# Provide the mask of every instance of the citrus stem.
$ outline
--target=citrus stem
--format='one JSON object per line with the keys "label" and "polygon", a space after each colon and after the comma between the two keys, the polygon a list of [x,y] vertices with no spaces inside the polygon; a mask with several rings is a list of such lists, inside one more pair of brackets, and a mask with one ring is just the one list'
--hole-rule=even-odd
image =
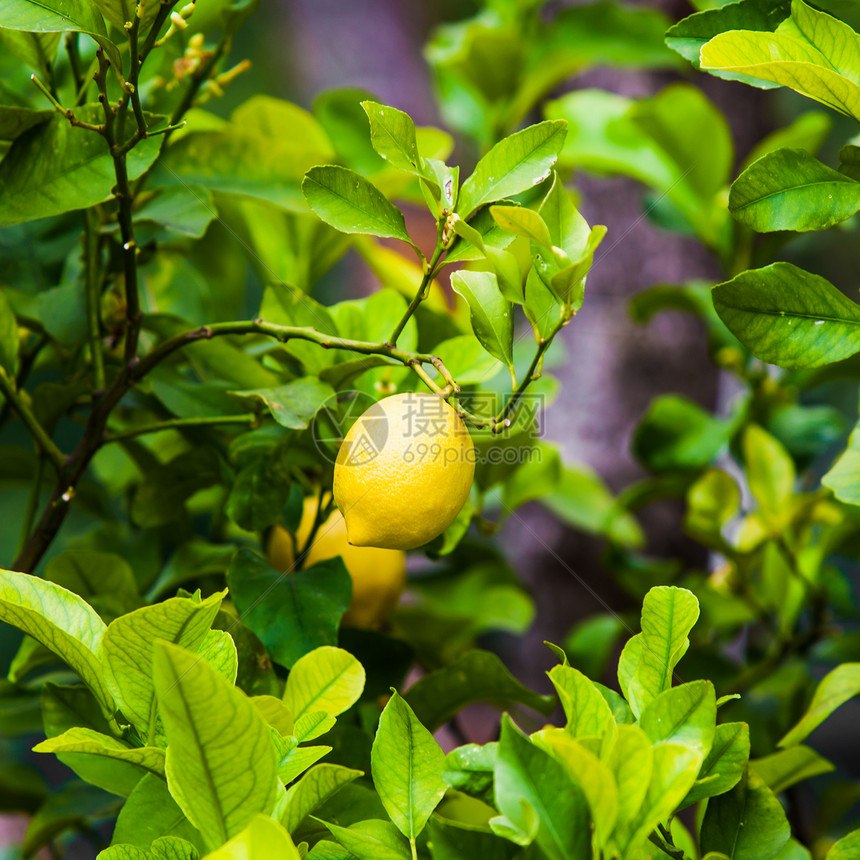
{"label": "citrus stem", "polygon": [[332,499],[324,506],[323,501],[326,491],[324,487],[320,485],[317,501],[317,507],[311,529],[301,550],[297,555],[293,568],[293,573],[302,569],[321,526],[326,520],[331,512],[332,506]]}
{"label": "citrus stem", "polygon": [[403,316],[396,326],[387,342],[390,346],[395,346],[398,338],[405,327],[408,321],[417,309],[421,302],[425,300],[429,292],[430,286],[438,271],[440,261],[446,250],[443,244],[442,237],[445,225],[445,217],[437,220],[437,236],[436,245],[432,256],[424,265],[424,273],[416,293],[410,302]]}

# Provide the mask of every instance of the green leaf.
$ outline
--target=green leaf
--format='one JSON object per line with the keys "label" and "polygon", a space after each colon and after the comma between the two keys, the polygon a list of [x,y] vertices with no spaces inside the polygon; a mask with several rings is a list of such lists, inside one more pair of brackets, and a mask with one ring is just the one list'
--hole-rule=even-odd
{"label": "green leaf", "polygon": [[284,827],[266,815],[255,815],[242,831],[217,849],[206,855],[207,860],[301,860],[302,856],[294,844],[289,834]]}
{"label": "green leaf", "polygon": [[189,841],[177,836],[162,836],[155,840],[151,846],[151,850],[156,860],[198,860],[199,854],[194,844]]}
{"label": "green leaf", "polygon": [[742,441],[742,447],[750,491],[760,506],[763,516],[770,522],[777,526],[786,522],[786,517],[790,515],[788,507],[793,494],[796,476],[794,463],[791,457],[779,441],[757,425],[751,424],[746,428]]}
{"label": "green leaf", "polygon": [[411,860],[410,848],[398,830],[391,822],[375,819],[358,822],[347,828],[326,822],[322,822],[341,845],[348,850],[349,856],[364,860]]}
{"label": "green leaf", "polygon": [[101,650],[106,627],[94,610],[81,598],[56,584],[22,573],[0,570],[0,620],[18,628],[52,651],[72,668],[93,693],[106,717],[112,718],[116,707],[111,694],[102,677]]}
{"label": "green leaf", "polygon": [[541,498],[541,502],[565,523],[593,534],[603,535],[617,543],[626,546],[641,546],[644,540],[643,534],[636,520],[615,499],[598,474],[585,465],[567,463],[563,469],[559,487],[555,492]]}
{"label": "green leaf", "polygon": [[467,219],[481,205],[515,195],[543,181],[556,161],[566,133],[566,124],[563,120],[542,122],[526,128],[500,141],[480,160],[473,173],[463,184],[460,192],[457,209],[463,218]]}
{"label": "green leaf", "polygon": [[825,676],[817,686],[809,707],[801,719],[779,742],[779,746],[786,747],[800,743],[831,714],[841,705],[860,693],[860,663],[846,663],[837,667]]}
{"label": "green leaf", "polygon": [[821,483],[832,490],[837,499],[849,504],[860,505],[860,424],[857,425],[849,438],[848,447],[839,457],[830,469],[821,479]]}
{"label": "green leaf", "polygon": [[633,827],[616,827],[616,838],[622,850],[629,850],[643,843],[660,822],[665,821],[674,811],[692,786],[701,763],[701,757],[695,752],[681,746],[665,743],[653,747],[653,769],[641,808],[635,817]]}
{"label": "green leaf", "polygon": [[336,723],[335,717],[322,711],[315,711],[303,715],[296,723],[294,731],[294,735],[300,743],[313,740],[327,733]]}
{"label": "green leaf", "polygon": [[587,250],[590,232],[588,224],[572,203],[570,196],[556,172],[554,176],[552,186],[540,205],[539,212],[548,229],[551,240],[550,244],[562,249],[571,261],[579,260]]}
{"label": "green leaf", "polygon": [[411,243],[405,224],[402,212],[389,202],[377,188],[357,173],[339,166],[312,167],[307,173],[302,183],[302,189],[309,205],[322,220],[344,233],[364,233],[376,236],[395,238]]}
{"label": "green leaf", "polygon": [[521,463],[507,479],[503,487],[502,503],[505,513],[509,514],[526,503],[539,499],[551,493],[557,489],[561,479],[562,466],[560,453],[557,448],[544,443],[538,443],[535,447],[534,456]]}
{"label": "green leaf", "polygon": [[553,697],[539,695],[523,685],[510,673],[499,658],[490,652],[474,649],[467,652],[449,665],[431,672],[412,685],[404,696],[422,724],[435,731],[442,726],[464,707],[479,702],[488,702],[502,709],[513,703],[522,703],[548,717],[555,704]]}
{"label": "green leaf", "polygon": [[800,745],[787,748],[762,758],[751,760],[749,764],[775,794],[779,794],[796,783],[834,770],[834,765],[809,747]]}
{"label": "green leaf", "polygon": [[464,385],[484,382],[496,376],[501,369],[498,360],[485,351],[478,341],[472,335],[460,335],[443,341],[434,347],[434,353],[442,362],[459,384]]}
{"label": "green leaf", "polygon": [[563,764],[574,782],[583,792],[587,800],[594,828],[597,847],[605,846],[617,820],[619,799],[617,786],[613,775],[608,766],[582,743],[574,739],[565,732],[557,729],[545,729],[532,736],[533,743],[547,751]]}
{"label": "green leaf", "polygon": [[833,122],[830,114],[817,110],[811,110],[799,116],[794,122],[767,135],[753,147],[742,163],[741,170],[745,170],[761,158],[782,148],[801,148],[811,155],[815,155],[820,150],[832,128]]}
{"label": "green leaf", "polygon": [[293,734],[294,726],[293,715],[287,706],[278,697],[263,694],[251,697],[252,702],[269,726],[273,728],[282,736],[286,738]]}
{"label": "green leaf", "polygon": [[267,562],[249,550],[243,549],[235,555],[227,574],[230,590],[244,623],[259,637],[274,661],[289,668],[301,657],[318,647],[336,644],[339,620],[348,607],[351,597],[351,578],[339,557],[322,561],[300,571],[285,575],[269,566]]}
{"label": "green leaf", "polygon": [[635,676],[641,691],[639,702],[643,708],[671,685],[674,669],[689,645],[688,635],[699,617],[699,604],[695,596],[688,590],[669,586],[658,586],[650,590],[644,599],[641,618],[642,636],[642,651],[635,670]]}
{"label": "green leaf", "polygon": [[382,713],[371,753],[372,775],[377,792],[393,823],[409,840],[414,840],[421,832],[444,794],[447,787],[441,775],[445,757],[432,735],[421,723],[407,703],[394,691]]}
{"label": "green leaf", "polygon": [[666,690],[648,703],[643,709],[639,721],[640,726],[654,744],[665,743],[677,744],[697,752],[703,760],[711,749],[715,737],[716,721],[716,699],[713,683],[701,679]]}
{"label": "green leaf", "polygon": [[[107,36],[104,22],[98,12],[99,4],[78,0],[10,0],[5,2],[0,10],[0,27],[8,30],[44,33],[80,32],[90,36],[103,48],[118,74],[122,74],[122,60],[118,48]],[[120,21],[117,25],[121,28],[124,22]],[[154,16],[156,10],[151,10]]]}
{"label": "green leaf", "polygon": [[759,232],[783,230],[805,231],[826,229],[854,215],[860,208],[860,182],[826,166],[803,149],[780,149],[761,158],[744,171],[732,185],[729,200],[729,209],[737,220]]}
{"label": "green leaf", "polygon": [[280,512],[287,501],[292,483],[292,477],[288,464],[282,456],[264,456],[257,458],[241,468],[231,488],[224,511],[239,527],[249,531],[261,531],[274,525],[280,516]]}
{"label": "green leaf", "polygon": [[187,819],[172,797],[164,779],[147,773],[137,784],[120,811],[113,835],[113,844],[133,844],[147,850],[154,840],[163,836],[176,836],[190,841],[200,849],[204,848],[200,835]]}
{"label": "green leaf", "polygon": [[545,752],[533,744],[506,715],[502,718],[501,735],[494,772],[496,806],[514,827],[526,835],[533,829],[529,822],[530,810],[537,818],[537,843],[550,860],[586,860],[591,854],[588,806],[583,792],[568,776],[564,767]]}
{"label": "green leaf", "polygon": [[513,305],[502,296],[495,275],[487,272],[459,271],[453,274],[451,281],[453,290],[463,297],[469,305],[471,323],[476,336],[488,353],[506,365],[513,375]]}
{"label": "green leaf", "polygon": [[[96,205],[112,198],[112,189],[116,183],[113,161],[103,138],[85,129],[72,127],[67,119],[55,113],[50,120],[31,129],[16,139],[0,164],[0,226],[8,226]],[[146,172],[158,155],[161,145],[159,135],[140,141],[126,156],[129,179],[134,181]],[[75,116],[82,121],[96,124],[104,119],[101,105],[86,105],[74,110]],[[149,116],[147,120],[151,123],[161,118]]]}
{"label": "green leaf", "polygon": [[692,401],[681,396],[669,394],[655,398],[636,428],[632,442],[632,449],[638,460],[652,471],[659,472],[677,469],[693,470],[703,468],[711,463],[728,442],[733,429],[731,421],[716,418]]}
{"label": "green leaf", "polygon": [[363,775],[362,771],[331,764],[320,764],[311,768],[287,791],[285,799],[280,805],[279,820],[290,833],[294,832],[306,817],[333,796],[343,787]]}
{"label": "green leaf", "polygon": [[361,664],[351,653],[339,648],[327,646],[314,649],[295,662],[289,674],[284,695],[284,701],[297,723],[301,718],[314,712],[321,711],[331,716],[337,716],[350,708],[360,697],[365,685],[365,671]]}
{"label": "green leaf", "polygon": [[75,753],[99,756],[132,764],[159,776],[164,775],[164,750],[157,747],[130,747],[115,738],[84,727],[74,727],[56,737],[49,738],[32,749],[36,752],[51,753]]}
{"label": "green leaf", "polygon": [[395,108],[382,105],[373,101],[362,101],[361,105],[367,115],[370,124],[371,144],[378,154],[395,167],[421,177],[430,178],[418,151],[415,126],[409,115]]}
{"label": "green leaf", "polygon": [[860,850],[860,830],[855,830],[850,833],[831,846],[826,856],[826,860],[852,860]]}
{"label": "green leaf", "polygon": [[230,392],[235,396],[254,403],[262,401],[278,424],[291,429],[306,429],[313,417],[326,401],[334,397],[334,388],[318,379],[307,377],[290,382],[277,388],[237,391]]}
{"label": "green leaf", "polygon": [[[50,79],[52,66],[55,61],[59,44],[62,37],[60,33],[42,33],[10,30],[0,27],[0,46],[10,54],[15,56],[45,79]],[[3,134],[11,135],[2,139],[13,140],[29,126],[45,120],[50,116],[52,110],[37,111],[17,106],[0,108],[0,128]],[[44,114],[41,120],[30,122],[39,113]],[[23,123],[23,128],[18,123]]]}
{"label": "green leaf", "polygon": [[115,697],[125,717],[134,724],[142,738],[153,738],[156,730],[156,696],[152,677],[155,642],[159,640],[175,643],[193,652],[201,646],[220,607],[224,595],[221,591],[204,600],[178,597],[128,613],[112,622],[105,635],[103,645],[105,682]]}
{"label": "green leaf", "polygon": [[722,794],[735,786],[744,774],[749,758],[750,749],[749,728],[746,723],[737,722],[717,725],[712,747],[703,762],[696,781],[680,806],[685,807],[702,799]]}
{"label": "green leaf", "polygon": [[717,313],[734,335],[760,360],[787,368],[809,368],[844,359],[860,351],[860,308],[826,280],[785,262],[779,262],[764,268],[746,271],[728,282],[715,286],[712,295]]}
{"label": "green leaf", "polygon": [[592,681],[572,666],[557,665],[547,673],[556,690],[564,710],[566,721],[565,729],[573,738],[585,736],[601,737],[614,726],[615,722],[608,704]]}
{"label": "green leaf", "polygon": [[137,608],[140,604],[137,583],[131,567],[122,557],[114,553],[79,550],[66,550],[51,559],[45,567],[43,577],[81,596],[107,620]]}
{"label": "green leaf", "polygon": [[654,753],[647,735],[638,726],[628,725],[619,725],[617,731],[614,743],[607,758],[607,764],[614,777],[618,790],[618,806],[617,819],[619,830],[630,830],[634,824],[644,801],[651,781],[654,763]]}
{"label": "green leaf", "polygon": [[524,238],[541,246],[550,249],[554,244],[548,228],[540,214],[533,210],[521,207],[501,206],[490,206],[489,211],[496,223],[505,231]]}
{"label": "green leaf", "polygon": [[[792,0],[743,0],[743,2],[733,2],[689,16],[671,27],[666,34],[666,44],[691,62],[696,68],[700,68],[700,53],[702,46],[722,32],[741,30],[772,31],[789,15]],[[718,77],[733,80],[740,80],[764,88],[773,88],[776,84],[766,81],[728,72],[709,70]]]}
{"label": "green leaf", "polygon": [[[854,118],[860,117],[860,84],[856,83],[857,67],[846,57],[857,50],[856,44],[857,36],[848,26],[823,13],[815,12],[813,40],[795,37],[795,32],[781,28],[773,33],[746,31],[734,31],[717,35],[701,48],[700,61],[702,70],[719,70],[746,75],[791,88],[801,94]],[[792,2],[792,14],[805,8],[809,14],[813,11],[799,0]],[[840,68],[839,57],[841,52],[847,64]]]}
{"label": "green leaf", "polygon": [[247,696],[227,682],[192,653],[172,644],[158,642],[153,660],[154,680],[168,741],[166,773],[170,791],[192,823],[200,830],[208,844],[214,848],[241,832],[259,813],[268,814],[273,810],[278,789],[276,757],[269,728]]}
{"label": "green leaf", "polygon": [[449,787],[493,804],[493,776],[498,750],[498,742],[492,742],[484,745],[468,744],[455,748],[446,757],[442,774]]}
{"label": "green leaf", "polygon": [[193,238],[201,238],[217,214],[211,192],[207,188],[191,186],[178,186],[170,188],[159,189],[157,194],[145,202],[134,214],[135,221],[152,221],[175,233]]}
{"label": "green leaf", "polygon": [[278,769],[278,777],[283,784],[288,784],[305,772],[321,758],[333,749],[329,746],[313,746],[301,747],[295,746],[281,758]]}
{"label": "green leaf", "polygon": [[716,549],[724,548],[722,529],[737,513],[740,507],[741,499],[740,489],[735,481],[727,472],[713,468],[705,471],[687,491],[687,507],[684,520],[684,527],[687,533],[707,546]]}
{"label": "green leaf", "polygon": [[198,656],[209,665],[232,685],[236,682],[238,671],[238,651],[234,640],[229,632],[222,630],[209,630],[197,651]]}
{"label": "green leaf", "polygon": [[782,806],[774,794],[754,771],[748,770],[745,777],[729,792],[709,800],[701,830],[701,852],[721,851],[733,860],[771,860],[789,839],[790,829]]}

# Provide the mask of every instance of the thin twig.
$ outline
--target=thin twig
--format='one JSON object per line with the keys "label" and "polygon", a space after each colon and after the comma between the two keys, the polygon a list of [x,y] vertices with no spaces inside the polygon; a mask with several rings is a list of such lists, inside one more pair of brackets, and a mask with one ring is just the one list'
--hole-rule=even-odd
{"label": "thin twig", "polygon": [[4,369],[0,367],[0,391],[19,416],[34,438],[39,448],[51,461],[58,473],[62,473],[66,466],[66,458],[39,422],[34,413],[17,392],[13,381]]}
{"label": "thin twig", "polygon": [[171,430],[179,430],[187,428],[226,425],[253,425],[259,421],[259,416],[255,414],[243,414],[237,415],[213,416],[171,419],[140,426],[113,433],[106,433],[104,437],[104,444],[126,440],[140,436]]}
{"label": "thin twig", "polygon": [[95,392],[101,392],[105,387],[105,375],[100,326],[100,278],[98,254],[99,244],[98,218],[95,208],[85,210],[84,216],[85,227],[84,236],[84,266],[87,324],[93,370],[93,383]]}

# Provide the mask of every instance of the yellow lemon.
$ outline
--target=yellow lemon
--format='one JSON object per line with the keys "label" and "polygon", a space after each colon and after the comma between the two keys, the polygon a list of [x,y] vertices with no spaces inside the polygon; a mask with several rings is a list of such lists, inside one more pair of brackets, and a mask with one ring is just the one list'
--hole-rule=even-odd
{"label": "yellow lemon", "polygon": [[[335,511],[318,530],[305,562],[306,566],[340,555],[352,579],[352,600],[343,621],[352,626],[366,628],[379,627],[389,616],[397,604],[406,580],[406,560],[403,552],[373,548],[362,548],[351,546],[348,541],[345,522],[339,511]],[[290,532],[277,525],[271,532],[268,548],[269,563],[278,570],[290,571],[294,565],[296,551]],[[303,547],[311,531],[317,508],[317,500],[308,497],[305,502],[302,519],[297,532],[298,544]]]}
{"label": "yellow lemon", "polygon": [[361,547],[369,546],[405,550],[422,546],[443,532],[453,521],[468,498],[474,475],[475,450],[467,428],[455,410],[443,399],[433,394],[402,393],[382,399],[360,416],[348,432],[339,450],[334,471],[333,493],[335,502],[344,517],[350,544]]}

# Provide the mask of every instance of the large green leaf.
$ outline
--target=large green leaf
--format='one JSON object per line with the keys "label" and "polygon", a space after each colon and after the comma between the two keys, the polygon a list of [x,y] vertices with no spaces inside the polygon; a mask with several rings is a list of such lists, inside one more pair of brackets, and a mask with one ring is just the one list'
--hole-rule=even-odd
{"label": "large green leaf", "polygon": [[736,30],[717,35],[701,48],[700,61],[702,70],[719,70],[746,75],[791,88],[803,95],[816,100],[851,117],[860,118],[860,85],[857,81],[860,67],[856,59],[860,39],[847,25],[824,13],[812,9],[800,0],[792,0],[792,18],[772,33]]}
{"label": "large green leaf", "polygon": [[[323,822],[340,845],[347,849],[348,857],[360,860],[410,860],[410,847],[396,827],[390,822],[377,819],[370,819],[354,823],[349,828]],[[338,859],[343,855],[335,855]]]}
{"label": "large green leaf", "polygon": [[201,831],[207,844],[214,848],[240,833],[258,813],[269,814],[273,810],[278,790],[276,755],[269,728],[249,698],[237,688],[233,687],[194,654],[176,645],[160,642],[156,646],[153,664],[155,686],[168,740],[166,771],[170,791],[190,821]]}
{"label": "large green leaf", "polygon": [[716,727],[716,699],[713,683],[702,680],[692,682],[668,689],[649,702],[643,709],[639,721],[640,726],[654,744],[665,743],[679,744],[698,753],[704,759],[711,749],[714,740]]}
{"label": "large green leaf", "polygon": [[470,309],[470,317],[473,329],[477,338],[490,355],[502,362],[513,372],[513,305],[505,299],[500,290],[496,276],[488,272],[458,271],[451,277],[452,288],[467,301]]}
{"label": "large green leaf", "polygon": [[695,783],[680,806],[685,807],[704,798],[718,795],[734,787],[743,775],[746,769],[750,751],[749,728],[747,724],[738,722],[717,725],[712,745],[701,767]]}
{"label": "large green leaf", "polygon": [[667,819],[683,799],[695,781],[702,760],[699,754],[679,745],[664,743],[653,747],[653,769],[641,807],[634,817],[632,826],[622,826],[620,818],[615,836],[622,851],[630,850],[644,843],[650,833],[656,828],[657,824]]}
{"label": "large green leaf", "polygon": [[316,413],[329,399],[334,397],[334,391],[331,386],[318,379],[307,377],[290,382],[277,388],[236,391],[230,392],[235,396],[253,403],[263,402],[277,423],[289,429],[305,429]]}
{"label": "large green leaf", "polygon": [[552,166],[556,161],[566,133],[566,122],[557,120],[539,123],[522,130],[500,141],[481,159],[470,177],[464,182],[460,192],[457,208],[462,217],[467,219],[481,205],[515,195],[537,184],[547,177]]}
{"label": "large green leaf", "polygon": [[[50,120],[35,127],[18,137],[0,164],[0,227],[21,223],[95,205],[111,199],[116,180],[113,160],[103,137],[87,130],[71,126],[67,119],[56,113]],[[129,180],[137,179],[148,170],[158,155],[161,144],[159,135],[138,143],[127,155]],[[86,105],[75,109],[75,116],[82,121],[97,124],[104,119],[101,105]],[[149,116],[148,120],[151,124],[161,118]]]}
{"label": "large green leaf", "polygon": [[75,753],[99,756],[124,762],[138,766],[156,775],[163,775],[165,754],[163,749],[156,747],[131,747],[112,737],[84,727],[75,727],[68,730],[61,735],[47,739],[33,748],[34,752],[53,753]]}
{"label": "large green leaf", "polygon": [[392,165],[415,175],[427,178],[428,174],[418,150],[415,125],[409,115],[395,108],[370,101],[361,102],[370,124],[371,144],[378,154]]}
{"label": "large green leaf", "polygon": [[305,716],[318,711],[332,716],[337,716],[352,706],[360,697],[365,685],[365,670],[359,661],[350,653],[340,648],[324,646],[310,651],[295,662],[289,674],[284,695],[284,703],[290,710],[297,724]]}
{"label": "large green leaf", "polygon": [[731,422],[714,416],[689,399],[678,395],[668,394],[654,398],[635,430],[631,445],[634,454],[641,463],[654,472],[700,469],[710,464],[727,444],[733,429]]}
{"label": "large green leaf", "polygon": [[[658,191],[661,208],[670,207],[676,221],[686,222],[710,247],[726,252],[731,238],[731,221],[718,194],[729,178],[733,157],[731,133],[724,117],[699,89],[687,84],[672,84],[650,99],[635,100],[600,90],[578,90],[546,104],[546,116],[568,119],[568,135],[559,157],[561,164],[605,174],[620,174],[632,177]],[[676,133],[680,123],[687,130],[683,136]]]}
{"label": "large green leaf", "polygon": [[155,643],[159,640],[175,643],[195,652],[202,644],[220,607],[224,592],[214,594],[207,599],[176,597],[129,613],[113,621],[106,631],[103,644],[105,681],[115,697],[125,717],[134,724],[142,738],[154,738],[156,730],[156,700],[152,672]]}
{"label": "large green leaf", "polygon": [[796,783],[834,770],[834,765],[809,747],[801,745],[786,748],[768,756],[750,761],[750,765],[775,794],[779,794]]}
{"label": "large green leaf", "polygon": [[302,189],[309,205],[321,219],[342,232],[349,233],[366,233],[374,236],[396,238],[411,243],[402,213],[370,182],[355,172],[339,166],[317,166],[308,171],[302,183]]}
{"label": "large green leaf", "polygon": [[290,833],[294,832],[306,816],[323,804],[343,787],[363,775],[362,771],[332,764],[319,764],[311,768],[287,791],[284,801],[279,805],[278,818]]}
{"label": "large green leaf", "polygon": [[574,738],[583,736],[602,737],[610,728],[614,727],[614,719],[609,706],[593,682],[572,666],[558,665],[549,671],[548,675],[555,688],[563,707],[566,719],[565,729]]}
{"label": "large green leaf", "polygon": [[846,663],[837,667],[825,676],[818,685],[808,709],[801,719],[779,742],[780,747],[787,747],[800,743],[831,714],[841,705],[860,693],[860,663]]}
{"label": "large green leaf", "polygon": [[273,659],[289,668],[301,657],[316,648],[336,644],[339,620],[348,607],[351,597],[352,581],[341,559],[337,557],[317,563],[308,568],[286,575],[268,565],[266,561],[249,550],[243,549],[235,555],[227,575],[232,596],[245,624],[258,636]]}
{"label": "large green leaf", "polygon": [[638,726],[628,725],[619,725],[614,743],[607,757],[607,764],[614,777],[618,790],[617,824],[620,832],[630,832],[635,823],[651,783],[654,764],[654,752],[647,735]]}
{"label": "large green leaf", "polygon": [[586,860],[591,854],[588,804],[582,791],[571,779],[562,765],[528,739],[505,714],[502,721],[501,736],[494,772],[496,806],[511,826],[524,835],[529,835],[534,828],[534,815],[537,825],[536,841],[550,860]]}
{"label": "large green leaf", "polygon": [[133,844],[145,849],[149,848],[153,840],[165,836],[176,836],[191,841],[201,849],[205,847],[199,834],[182,812],[171,795],[163,778],[148,773],[137,784],[119,814],[113,834],[113,844]]}
{"label": "large green leaf", "polygon": [[[742,2],[730,2],[712,9],[707,9],[683,19],[666,32],[666,44],[691,62],[696,68],[700,68],[700,53],[702,46],[722,32],[738,30],[773,31],[789,14],[792,0],[742,0]],[[752,79],[747,76],[720,71],[712,71],[716,76],[732,80],[741,80],[765,88],[773,88],[776,84],[758,79]]]}
{"label": "large green leaf", "polygon": [[786,523],[789,512],[789,505],[794,489],[796,471],[793,459],[783,445],[773,436],[756,424],[750,424],[746,427],[741,443],[750,491],[760,507],[762,515],[772,524],[780,525]]}
{"label": "large green leaf", "polygon": [[208,860],[301,860],[301,855],[284,827],[266,815],[261,814],[255,816],[243,830],[216,850],[206,855]]}
{"label": "large green leaf", "polygon": [[671,685],[674,668],[689,646],[688,635],[699,616],[699,606],[696,598],[689,590],[668,586],[658,586],[650,590],[644,599],[641,618],[642,636],[642,648],[635,670],[635,678],[639,691],[638,701],[643,708]]}
{"label": "large green leaf", "polygon": [[[99,12],[100,4],[83,0],[9,0],[0,7],[0,27],[8,30],[43,33],[80,32],[91,37],[101,46],[119,74],[122,74],[122,58],[116,45],[107,37],[105,25]],[[116,26],[122,28],[124,21],[119,21]],[[149,10],[154,15],[156,10]]]}
{"label": "large green leaf", "polygon": [[785,262],[779,262],[763,268],[750,270],[714,288],[712,295],[718,315],[737,338],[757,357],[763,361],[788,368],[809,368],[844,359],[860,351],[860,308],[825,279]]}
{"label": "large green leaf", "polygon": [[854,215],[860,208],[860,183],[849,177],[824,165],[805,150],[784,148],[766,155],[747,168],[732,185],[729,198],[729,209],[737,220],[760,232],[783,230],[805,231],[826,229]]}
{"label": "large green leaf", "polygon": [[116,707],[112,696],[102,677],[101,649],[106,627],[101,619],[83,599],[58,585],[23,573],[1,570],[0,575],[0,620],[16,627],[29,635],[56,654],[74,670],[94,694],[105,716],[112,717]]}
{"label": "large green leaf", "polygon": [[855,505],[860,505],[860,425],[857,425],[850,435],[847,449],[843,452],[830,469],[822,478],[822,484],[832,490],[837,498],[844,502]]}
{"label": "large green leaf", "polygon": [[374,784],[381,800],[392,821],[407,838],[414,840],[420,834],[431,814],[441,800],[447,786],[441,775],[445,756],[429,731],[423,726],[407,703],[394,691],[380,718],[379,725],[372,747],[371,761]]}
{"label": "large green leaf", "polygon": [[834,844],[829,850],[826,856],[826,860],[852,860],[860,851],[860,830],[854,830]]}
{"label": "large green leaf", "polygon": [[499,658],[491,652],[473,649],[447,666],[426,675],[410,687],[404,697],[422,723],[435,732],[465,706],[479,702],[488,702],[501,708],[518,701],[548,716],[556,703],[552,697],[539,695],[523,685],[510,673]]}
{"label": "large green leaf", "polygon": [[607,764],[603,761],[582,742],[576,740],[564,731],[556,729],[545,729],[532,736],[533,743],[549,752],[564,765],[576,785],[581,788],[587,800],[594,828],[596,847],[605,846],[617,820],[619,800],[618,789],[614,776]]}
{"label": "large green leaf", "polygon": [[754,771],[748,770],[746,775],[732,790],[709,801],[701,829],[701,852],[720,851],[733,860],[771,860],[789,839],[790,829],[783,807],[774,794]]}

